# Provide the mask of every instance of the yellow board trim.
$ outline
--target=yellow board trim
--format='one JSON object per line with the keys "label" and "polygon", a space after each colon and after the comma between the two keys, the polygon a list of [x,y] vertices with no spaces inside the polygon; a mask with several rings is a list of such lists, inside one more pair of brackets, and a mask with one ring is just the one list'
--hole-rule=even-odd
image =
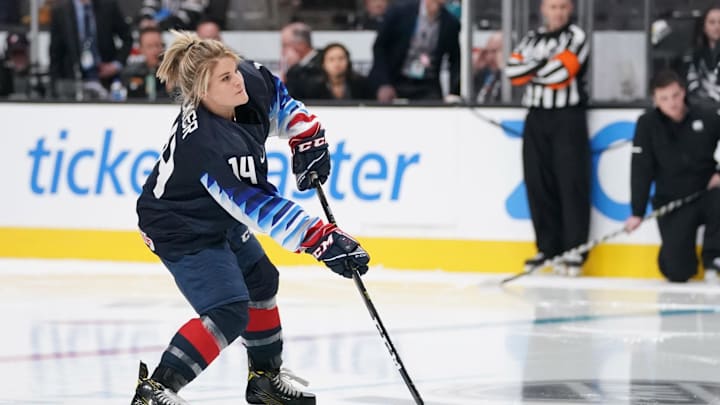
{"label": "yellow board trim", "polygon": [[[361,238],[362,245],[371,253],[373,265],[381,265],[388,268],[420,270],[435,270],[477,272],[512,273],[521,271],[524,259],[535,253],[533,242],[462,240],[402,239],[386,238]],[[78,259],[147,262],[157,261],[157,257],[147,249],[137,232],[126,231],[10,228],[0,228],[0,258]],[[594,249],[584,269],[585,274],[593,276],[645,278],[662,278],[657,268],[656,260],[658,252],[658,245],[630,245],[604,244]],[[276,265],[311,265],[316,262],[308,255],[288,252],[266,236],[260,234],[259,239]]]}

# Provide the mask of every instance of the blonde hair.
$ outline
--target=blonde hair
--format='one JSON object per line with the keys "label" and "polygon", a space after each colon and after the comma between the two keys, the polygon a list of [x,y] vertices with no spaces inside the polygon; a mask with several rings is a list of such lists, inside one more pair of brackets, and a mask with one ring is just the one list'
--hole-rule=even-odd
{"label": "blonde hair", "polygon": [[161,81],[179,89],[181,98],[184,103],[190,103],[196,107],[207,93],[211,71],[220,59],[226,57],[233,58],[237,63],[241,58],[220,41],[209,39],[201,39],[194,33],[183,31],[170,30],[177,37],[170,47],[163,53],[162,60],[157,72],[157,76]]}

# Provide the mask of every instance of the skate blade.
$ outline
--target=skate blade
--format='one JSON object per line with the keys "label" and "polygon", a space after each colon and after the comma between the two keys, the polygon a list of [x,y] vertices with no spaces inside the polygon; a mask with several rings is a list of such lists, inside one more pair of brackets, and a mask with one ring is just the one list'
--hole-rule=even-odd
{"label": "skate blade", "polygon": [[541,266],[525,265],[524,268],[524,272],[529,272],[532,274],[530,275],[538,274],[542,274],[547,273],[547,272],[550,268],[550,266]]}
{"label": "skate blade", "polygon": [[569,267],[566,271],[566,276],[569,277],[576,278],[581,276],[582,274],[582,268],[580,267]]}

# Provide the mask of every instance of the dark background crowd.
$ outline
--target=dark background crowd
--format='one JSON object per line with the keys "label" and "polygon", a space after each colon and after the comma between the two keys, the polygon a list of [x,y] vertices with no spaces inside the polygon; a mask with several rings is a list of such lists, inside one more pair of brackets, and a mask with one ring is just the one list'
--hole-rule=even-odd
{"label": "dark background crowd", "polygon": [[[47,65],[33,64],[31,56],[31,0],[0,0],[0,31],[5,33],[0,49],[0,97],[14,99],[113,100],[169,100],[173,94],[153,77],[168,37],[163,34],[171,28],[196,31],[200,36],[222,40],[222,32],[279,31],[282,52],[275,72],[285,80],[292,95],[305,100],[331,100],[363,102],[423,101],[456,102],[460,100],[460,73],[463,51],[460,44],[461,1],[455,0],[138,0],[38,0],[37,19],[40,31],[49,35]],[[717,75],[718,53],[715,48],[720,35],[720,10],[712,0],[654,0],[650,11],[643,2],[629,0],[579,1],[576,10],[592,15],[590,21],[596,31],[645,32],[651,47],[649,55],[635,55],[639,59],[648,57],[648,68],[641,78],[645,83],[655,70],[672,67],[688,82],[689,98],[720,103],[720,86]],[[508,57],[502,33],[502,0],[475,0],[472,11],[473,31],[483,33],[468,55],[472,68],[472,94],[464,101],[480,104],[501,104],[502,71]],[[331,30],[367,31],[376,33],[372,46],[372,61],[366,67],[352,60],[352,46],[339,41],[317,47],[312,33]],[[514,1],[512,47],[527,29],[543,24],[538,0]],[[509,102],[517,105],[521,95],[513,93]],[[243,57],[254,60],[254,55],[236,49]],[[418,14],[429,17],[418,20]]]}

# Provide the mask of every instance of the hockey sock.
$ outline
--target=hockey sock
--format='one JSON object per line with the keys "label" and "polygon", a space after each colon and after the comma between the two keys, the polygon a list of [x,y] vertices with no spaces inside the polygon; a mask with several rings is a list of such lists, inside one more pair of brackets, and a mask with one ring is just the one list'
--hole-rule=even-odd
{"label": "hockey sock", "polygon": [[258,370],[270,370],[279,369],[282,363],[281,356],[283,344],[281,323],[275,297],[262,301],[249,301],[249,321],[246,329],[242,334],[243,340],[247,350],[250,363],[252,368]]}
{"label": "hockey sock", "polygon": [[199,375],[219,354],[222,350],[235,340],[246,326],[247,322],[247,302],[235,302],[210,310],[199,318],[192,319],[182,326],[172,339],[169,345],[163,354],[159,365],[153,374],[152,378],[176,392]]}

